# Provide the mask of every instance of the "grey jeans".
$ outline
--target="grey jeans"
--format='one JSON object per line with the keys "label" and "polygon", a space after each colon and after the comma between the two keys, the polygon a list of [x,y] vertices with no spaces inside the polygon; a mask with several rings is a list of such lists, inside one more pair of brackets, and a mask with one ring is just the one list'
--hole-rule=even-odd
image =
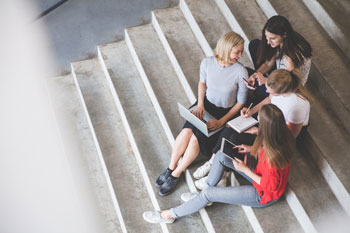
{"label": "grey jeans", "polygon": [[[226,167],[236,171],[233,165],[232,159],[226,156],[220,151],[218,151],[215,156],[215,158],[207,179],[209,187],[205,189],[199,194],[194,198],[187,202],[179,206],[170,209],[173,218],[177,218],[185,216],[194,213],[203,208],[210,202],[218,202],[232,204],[242,205],[254,207],[263,207],[268,206],[276,202],[278,199],[269,202],[265,204],[260,204],[261,197],[258,194],[254,186],[252,185],[235,186],[225,187],[214,187],[220,180]],[[252,183],[252,179],[243,173],[237,171],[239,173]]]}

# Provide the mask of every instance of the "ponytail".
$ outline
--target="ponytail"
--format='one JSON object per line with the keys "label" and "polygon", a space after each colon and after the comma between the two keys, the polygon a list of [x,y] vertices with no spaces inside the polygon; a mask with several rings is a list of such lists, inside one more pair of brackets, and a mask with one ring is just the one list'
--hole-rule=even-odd
{"label": "ponytail", "polygon": [[300,84],[300,80],[301,81],[299,77],[292,71],[290,71],[291,81],[291,88],[289,89],[293,90],[297,90]]}
{"label": "ponytail", "polygon": [[311,104],[312,103],[312,99],[310,95],[306,89],[302,84],[300,76],[298,70],[294,70],[290,72],[288,70],[280,69],[278,70],[274,70],[269,76],[266,85],[273,89],[276,94],[280,94],[289,93],[291,92],[296,94],[300,97],[306,100]]}

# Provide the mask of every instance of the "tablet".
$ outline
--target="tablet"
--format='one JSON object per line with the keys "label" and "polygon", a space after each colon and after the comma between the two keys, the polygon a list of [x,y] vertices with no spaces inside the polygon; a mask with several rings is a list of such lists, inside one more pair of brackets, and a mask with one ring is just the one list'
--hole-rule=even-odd
{"label": "tablet", "polygon": [[235,157],[243,161],[244,161],[245,154],[238,153],[238,148],[232,148],[236,145],[231,142],[224,138],[223,137],[221,147],[221,151],[227,156],[231,158],[233,158]]}

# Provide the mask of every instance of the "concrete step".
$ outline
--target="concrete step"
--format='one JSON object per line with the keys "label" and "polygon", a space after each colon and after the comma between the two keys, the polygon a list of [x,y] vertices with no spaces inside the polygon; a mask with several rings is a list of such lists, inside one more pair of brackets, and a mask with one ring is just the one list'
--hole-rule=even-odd
{"label": "concrete step", "polygon": [[[196,98],[198,94],[199,70],[201,62],[205,55],[199,43],[188,24],[184,16],[179,7],[170,8],[159,10],[155,10],[153,13],[154,17],[153,24],[156,29],[158,24],[159,26],[157,32],[161,41],[163,45],[168,44],[171,51],[167,53],[169,57],[171,56],[170,52],[173,52],[174,56],[183,72],[189,84],[191,89],[190,91],[193,92]],[[162,34],[164,36],[162,39]]]}
{"label": "concrete step", "polygon": [[330,1],[324,0],[312,1],[302,0],[305,5],[307,6],[310,11],[323,27],[327,32],[332,39],[333,39],[350,59],[350,24],[348,18],[347,18],[350,14],[350,2],[347,0],[338,0]]}
{"label": "concrete step", "polygon": [[[289,180],[289,184],[299,201],[312,224],[317,231],[318,232],[327,232],[331,229],[341,229],[337,228],[350,220],[334,194],[328,185],[327,180],[323,177],[321,172],[315,163],[311,155],[303,148],[299,148],[300,152],[296,153],[292,160],[291,175]],[[308,223],[304,223],[305,219],[300,219],[301,222],[306,225]]]}
{"label": "concrete step", "polygon": [[[274,231],[275,232],[303,232],[303,229],[301,225],[286,200],[285,194],[278,202],[268,208],[253,208],[253,211],[261,226],[264,232]],[[288,221],[288,225],[282,224]]]}
{"label": "concrete step", "polygon": [[340,28],[344,33],[349,40],[350,36],[350,24],[348,19],[350,12],[350,2],[347,0],[335,0],[331,1],[323,0],[317,0],[320,4],[333,20]]}
{"label": "concrete step", "polygon": [[[50,97],[54,110],[65,152],[70,160],[72,167],[83,170],[83,173],[88,175],[83,177],[78,177],[78,185],[91,184],[85,189],[90,191],[80,198],[86,198],[89,204],[93,203],[97,206],[94,208],[99,210],[99,214],[105,228],[105,232],[111,233],[114,232],[125,232],[125,226],[120,214],[119,207],[110,183],[109,177],[105,175],[105,168],[100,159],[100,153],[98,148],[94,139],[93,133],[90,127],[85,110],[72,75],[71,74],[50,79],[46,82],[49,89]],[[74,174],[80,174],[78,172]]]}
{"label": "concrete step", "polygon": [[[188,192],[189,190],[182,177],[174,193],[165,197],[158,196],[159,188],[154,186],[155,181],[159,175],[168,165],[171,152],[171,145],[161,124],[159,124],[159,119],[151,100],[135,65],[132,57],[125,42],[119,42],[100,46],[101,56],[107,70],[116,93],[123,108],[138,149],[144,163],[145,168],[150,179],[153,191],[161,209],[166,209],[181,204],[180,195],[184,192]],[[188,218],[183,218],[167,226],[170,232],[205,232],[206,230],[198,213]],[[152,55],[159,54],[157,50],[153,51],[149,51]],[[151,44],[145,43],[149,46],[153,47]]]}
{"label": "concrete step", "polygon": [[321,102],[320,93],[313,93],[315,100],[319,100],[313,103],[310,118],[311,125],[309,126],[308,135],[304,143],[305,148],[312,156],[317,165],[321,171],[327,182],[348,215],[350,216],[350,173],[347,165],[350,161],[350,137],[339,122],[334,119],[336,119],[333,113]]}
{"label": "concrete step", "polygon": [[[195,28],[199,28],[202,33],[205,37],[200,37],[195,33],[200,43],[208,44],[212,50],[215,49],[217,41],[221,36],[230,31],[239,31],[230,27],[230,26],[221,12],[215,1],[205,0],[180,0],[180,6],[186,18],[192,29]],[[240,61],[244,65],[252,68],[253,66],[249,57],[247,53],[247,48],[245,51]],[[213,54],[208,49],[204,50],[206,56]],[[248,45],[249,41],[245,41],[245,49]],[[208,42],[203,42],[204,39]]]}
{"label": "concrete step", "polygon": [[331,1],[323,0],[318,0],[319,3],[341,29],[345,34],[348,39],[350,38],[350,24],[348,19],[350,12],[350,2],[347,0],[335,0]]}
{"label": "concrete step", "polygon": [[159,225],[151,225],[146,223],[141,216],[143,212],[153,208],[151,201],[144,183],[144,179],[139,169],[120,116],[111,94],[105,77],[101,67],[97,59],[91,59],[73,63],[72,67],[87,107],[88,112],[96,134],[112,183],[125,223],[126,227],[129,232],[160,232],[162,231]]}
{"label": "concrete step", "polygon": [[350,85],[350,78],[348,74],[350,71],[349,60],[335,44],[304,5],[300,1],[295,1],[291,4],[274,0],[270,0],[271,4],[278,13],[287,17],[296,31],[300,33],[310,42],[313,49],[313,56],[312,61],[319,73],[319,74],[313,69],[309,81],[310,84],[325,96],[329,107],[336,113],[346,129],[350,133],[350,123],[348,120],[350,116],[350,93],[347,87]]}
{"label": "concrete step", "polygon": [[249,41],[255,39],[261,39],[263,26],[267,20],[266,16],[260,7],[255,0],[226,0],[224,1],[238,22],[242,29],[246,35]]}
{"label": "concrete step", "polygon": [[192,104],[188,99],[180,82],[164,50],[152,25],[151,24],[126,29],[126,40],[135,52],[134,59],[137,59],[140,63],[144,71],[150,85],[156,97],[168,123],[172,133],[175,137],[179,133],[182,128],[184,121],[179,115],[176,102],[178,102],[185,106],[189,106]]}

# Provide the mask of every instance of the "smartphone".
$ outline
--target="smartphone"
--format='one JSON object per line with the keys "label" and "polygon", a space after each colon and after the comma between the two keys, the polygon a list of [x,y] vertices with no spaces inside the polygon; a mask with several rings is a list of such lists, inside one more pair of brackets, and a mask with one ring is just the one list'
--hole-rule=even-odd
{"label": "smartphone", "polygon": [[243,78],[244,82],[249,86],[253,88],[254,88],[254,84],[253,86],[251,83],[249,83],[247,79]]}
{"label": "smartphone", "polygon": [[235,157],[243,161],[244,161],[244,154],[242,154],[238,153],[238,148],[232,148],[236,145],[224,138],[222,139],[221,150],[223,153],[231,158],[233,158]]}

